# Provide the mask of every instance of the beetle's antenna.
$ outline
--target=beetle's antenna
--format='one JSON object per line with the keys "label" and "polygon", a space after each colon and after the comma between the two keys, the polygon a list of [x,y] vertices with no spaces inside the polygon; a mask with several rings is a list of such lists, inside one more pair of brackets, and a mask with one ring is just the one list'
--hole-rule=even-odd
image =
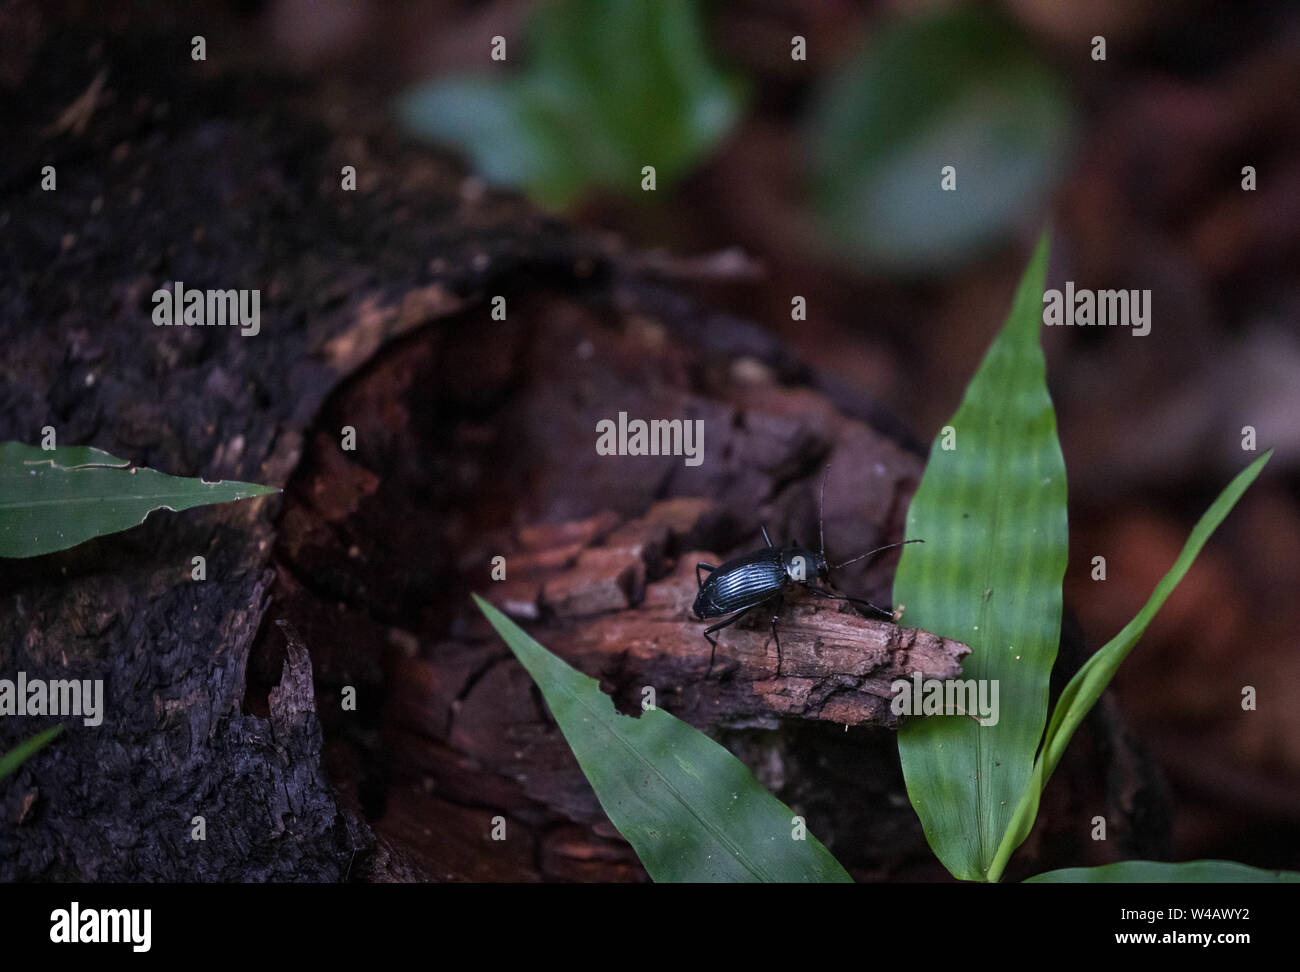
{"label": "beetle's antenna", "polygon": [[852,564],[864,559],[878,552],[911,543],[926,542],[921,539],[913,539],[876,548],[849,560],[833,566],[828,569],[836,570]]}
{"label": "beetle's antenna", "polygon": [[823,590],[805,582],[803,586],[812,593],[829,599],[842,600],[870,608],[892,619],[895,615],[895,611],[880,607],[866,600]]}
{"label": "beetle's antenna", "polygon": [[826,558],[824,536],[824,498],[826,483],[828,478],[830,466],[829,461],[823,475],[820,489],[819,510],[819,528],[820,550],[822,560],[824,563]]}

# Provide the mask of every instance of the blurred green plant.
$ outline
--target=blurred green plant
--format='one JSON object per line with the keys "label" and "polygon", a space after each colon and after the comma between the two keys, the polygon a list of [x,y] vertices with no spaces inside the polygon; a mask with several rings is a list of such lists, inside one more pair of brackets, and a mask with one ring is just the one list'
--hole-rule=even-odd
{"label": "blurred green plant", "polygon": [[[1038,244],[1001,330],[970,383],[957,413],[936,440],[908,513],[906,534],[929,542],[903,548],[893,593],[909,624],[970,644],[965,675],[998,681],[1000,714],[996,725],[982,725],[963,715],[933,716],[905,723],[897,738],[908,791],[933,851],[956,878],[995,882],[1036,819],[1039,797],[1069,740],[1164,601],[1183,577],[1206,542],[1270,459],[1269,451],[1239,473],[1198,522],[1178,559],[1134,620],[1086,662],[1072,678],[1048,720],[1049,680],[1059,644],[1067,534],[1066,483],[1039,335],[1049,243],[1046,233]],[[842,871],[815,840],[797,848],[782,820],[791,813],[754,782],[747,770],[703,734],[657,709],[636,719],[618,715],[594,682],[555,658],[477,595],[475,601],[536,681],[606,811],[657,880],[841,880]],[[1037,876],[1041,881],[1300,881],[1300,874],[1259,870],[1228,862],[1200,861],[1172,864],[1135,861],[1095,868],[1064,869]],[[767,866],[750,866],[767,854],[780,860]]]}
{"label": "blurred green plant", "polygon": [[68,548],[90,539],[139,525],[154,509],[180,511],[203,505],[233,501],[280,491],[274,487],[238,482],[206,482],[201,479],[176,477],[145,468],[136,467],[101,450],[83,446],[63,446],[50,450],[17,442],[0,442],[0,557],[17,558],[32,557]]}
{"label": "blurred green plant", "polygon": [[723,76],[708,57],[695,0],[552,0],[535,7],[527,28],[527,66],[519,73],[433,79],[401,96],[396,107],[400,121],[416,135],[462,147],[484,179],[525,188],[540,204],[563,207],[591,187],[639,195],[642,166],[653,165],[661,189],[683,176],[724,137],[737,119],[743,99],[741,83]]}
{"label": "blurred green plant", "polygon": [[[809,142],[813,211],[830,250],[874,271],[922,274],[948,269],[986,246],[1007,240],[1039,215],[1066,155],[1073,123],[1064,83],[1036,58],[1016,30],[993,11],[983,7],[964,6],[896,21],[882,29],[862,55],[832,75],[817,94],[809,117]],[[943,167],[955,167],[956,191],[941,190]]]}

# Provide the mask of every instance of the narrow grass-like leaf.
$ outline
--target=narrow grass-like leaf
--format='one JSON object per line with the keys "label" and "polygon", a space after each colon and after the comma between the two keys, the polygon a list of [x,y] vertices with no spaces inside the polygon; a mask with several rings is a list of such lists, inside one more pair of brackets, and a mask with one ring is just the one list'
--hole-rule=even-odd
{"label": "narrow grass-like leaf", "polygon": [[4,778],[17,769],[20,765],[61,733],[63,729],[63,725],[55,725],[26,740],[6,753],[0,756],[0,779]]}
{"label": "narrow grass-like leaf", "polygon": [[909,720],[899,732],[899,748],[909,795],[933,850],[953,875],[966,880],[984,880],[1017,802],[1029,781],[1046,720],[1050,672],[1057,653],[1062,609],[1062,581],[1067,559],[1066,479],[1039,337],[1049,238],[1043,235],[1018,288],[1009,317],[969,385],[951,425],[953,440],[940,433],[908,512],[906,536],[927,541],[905,547],[894,581],[894,603],[904,605],[907,623],[969,644],[973,651],[964,664],[964,677],[997,682],[1000,713],[996,725],[983,725],[961,714]]}
{"label": "narrow grass-like leaf", "polygon": [[1137,861],[1126,861],[1094,867],[1060,869],[1043,873],[1027,879],[1027,883],[1293,883],[1300,882],[1300,872],[1260,869],[1233,862],[1209,860],[1200,860],[1176,863]]}
{"label": "narrow grass-like leaf", "polygon": [[171,476],[146,468],[138,468],[103,451],[85,446],[60,447],[50,451],[16,442],[0,443],[0,556],[14,558],[31,557],[70,547],[98,536],[124,530],[140,524],[153,509],[180,511],[197,506],[237,500],[279,491],[272,487],[240,482],[214,482]]}
{"label": "narrow grass-like leaf", "polygon": [[1059,701],[1046,734],[1044,749],[1046,778],[1053,772],[1074,732],[1100,696],[1161,607],[1186,574],[1209,538],[1255,480],[1272,456],[1270,449],[1236,476],[1198,521],[1173,566],[1157,585],[1148,601],[1135,617],[1109,642],[1091,657],[1070,682]]}
{"label": "narrow grass-like leaf", "polygon": [[658,708],[634,718],[620,714],[595,682],[550,653],[494,607],[475,594],[475,602],[534,679],[611,822],[630,843],[655,881],[734,882],[846,882],[852,879],[813,835],[794,840],[793,812],[758,784],[743,763],[707,736]]}
{"label": "narrow grass-like leaf", "polygon": [[1273,454],[1271,449],[1236,476],[1198,521],[1174,565],[1158,584],[1142,610],[1107,644],[1091,656],[1070,681],[1058,700],[1047,729],[1042,750],[1035,764],[1032,780],[1022,797],[998,853],[992,875],[994,879],[1000,875],[1011,854],[1028,835],[1036,817],[1039,799],[1073,734],[1109,684],[1116,672],[1167,598],[1182,580],[1206,542],[1260,473]]}

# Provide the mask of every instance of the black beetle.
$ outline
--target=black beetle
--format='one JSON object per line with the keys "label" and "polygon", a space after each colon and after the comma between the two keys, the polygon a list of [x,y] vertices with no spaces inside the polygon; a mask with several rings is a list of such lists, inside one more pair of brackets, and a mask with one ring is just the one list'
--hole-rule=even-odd
{"label": "black beetle", "polygon": [[[879,547],[839,564],[829,565],[825,556],[824,527],[823,521],[825,480],[823,476],[819,529],[822,552],[815,552],[796,544],[782,547],[773,545],[764,526],[760,526],[767,548],[731,559],[718,566],[697,562],[696,571],[699,590],[692,609],[699,621],[732,615],[705,629],[704,636],[711,646],[710,662],[706,677],[712,672],[717,642],[714,633],[735,623],[756,608],[775,601],[775,608],[770,620],[778,655],[777,676],[781,673],[782,655],[776,624],[783,610],[785,593],[796,584],[819,596],[862,604],[892,619],[894,612],[875,606],[869,602],[824,590],[811,584],[810,577],[828,584],[830,571],[842,568],[886,549],[922,540],[910,540]],[[709,572],[707,580],[700,578],[701,570]]]}

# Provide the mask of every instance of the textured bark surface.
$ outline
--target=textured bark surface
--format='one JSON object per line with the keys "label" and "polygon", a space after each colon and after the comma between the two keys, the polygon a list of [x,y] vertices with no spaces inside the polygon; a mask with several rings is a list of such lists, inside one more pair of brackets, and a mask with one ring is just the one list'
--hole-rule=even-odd
{"label": "textured bark surface", "polygon": [[[105,26],[69,27],[27,7],[32,23],[0,79],[24,94],[0,99],[7,153],[0,160],[0,438],[33,441],[51,424],[64,444],[88,444],[170,473],[283,485],[284,496],[150,518],[139,528],[31,561],[0,561],[0,674],[105,679],[106,720],[96,729],[76,725],[0,786],[0,880],[644,880],[636,857],[610,826],[528,677],[469,602],[474,590],[505,606],[548,648],[599,679],[623,711],[635,711],[648,684],[662,707],[721,737],[859,878],[941,877],[906,799],[884,694],[900,673],[956,674],[964,648],[825,605],[791,599],[782,623],[783,679],[762,617],[723,631],[713,679],[701,625],[687,617],[696,564],[757,547],[761,521],[775,539],[817,543],[817,483],[829,463],[825,526],[830,556],[843,558],[897,539],[923,460],[872,400],[822,379],[764,330],[683,297],[687,280],[717,267],[640,258],[482,187],[446,158],[396,140],[362,94],[297,90],[245,69],[189,61],[190,25],[174,25],[169,8]],[[149,294],[176,279],[195,287],[262,289],[262,331],[253,339],[219,328],[153,328]],[[619,414],[704,420],[706,461],[596,455],[596,422]],[[841,572],[840,590],[885,604],[895,551]],[[41,728],[24,720],[2,721],[0,750]],[[360,192],[338,190],[341,165],[358,166]],[[43,164],[57,166],[58,192],[35,190]],[[190,557],[207,557],[208,580],[190,581]],[[1113,758],[1116,794],[1136,770]],[[1097,773],[1086,772],[1068,798],[1085,800]],[[490,319],[489,299],[507,297],[507,320]],[[509,840],[489,839],[495,817],[507,819]],[[340,450],[343,427],[356,429],[356,452]],[[506,557],[507,581],[490,579],[495,556]],[[205,817],[207,840],[190,840],[194,816]]]}
{"label": "textured bark surface", "polygon": [[489,599],[522,621],[544,619],[553,620],[566,657],[584,671],[601,673],[619,687],[673,685],[675,714],[694,724],[732,728],[774,728],[789,718],[897,728],[899,716],[891,710],[892,682],[918,673],[927,678],[956,678],[968,647],[933,634],[865,618],[843,602],[817,600],[794,587],[777,624],[783,650],[780,677],[770,622],[775,606],[757,608],[735,626],[720,632],[713,674],[708,676],[709,646],[700,633],[710,622],[694,622],[690,611],[697,592],[696,563],[720,563],[720,557],[689,545],[716,516],[714,505],[704,500],[678,499],[655,503],[644,515],[617,526],[613,515],[547,528],[525,527],[518,532],[525,549],[506,557],[510,579],[485,587]]}
{"label": "textured bark surface", "polygon": [[[306,427],[337,383],[381,343],[453,309],[484,282],[519,266],[572,265],[579,248],[567,230],[509,199],[464,205],[461,174],[452,164],[365,131],[333,132],[282,86],[273,98],[256,75],[191,62],[188,29],[172,26],[169,12],[137,10],[138,19],[77,27],[30,6],[10,14],[28,19],[6,64],[0,192],[0,336],[0,438],[34,442],[49,424],[62,444],[90,444],[168,473],[285,484],[299,460]],[[293,717],[262,719],[243,711],[248,651],[267,614],[277,498],[176,514],[156,513],[140,528],[37,559],[0,562],[0,671],[32,677],[105,679],[104,724],[79,725],[0,785],[0,880],[37,878],[85,880],[341,880],[375,845],[365,825],[341,811],[322,768],[316,715],[295,706]],[[245,339],[229,328],[153,328],[150,293],[176,279],[192,287],[261,288],[262,333]],[[338,189],[342,160],[364,167],[372,190],[345,195]],[[37,730],[33,719],[0,721],[0,751]],[[296,694],[309,671],[296,659],[281,690]],[[190,581],[190,558],[207,557],[207,581]],[[37,189],[46,164],[56,166],[57,192]],[[207,839],[190,841],[193,817],[205,817]],[[81,123],[52,125],[75,103]],[[267,632],[282,660],[284,638]]]}
{"label": "textured bark surface", "polygon": [[[703,729],[746,731],[732,739],[764,773],[819,786],[809,726],[895,726],[888,684],[915,671],[938,677],[958,675],[965,646],[863,617],[839,604],[792,595],[782,618],[783,676],[775,678],[775,647],[763,612],[721,633],[716,672],[707,679],[708,645],[689,610],[696,591],[695,566],[761,544],[760,520],[774,537],[817,542],[820,473],[830,464],[824,524],[832,556],[843,557],[899,538],[903,513],[922,466],[914,455],[812,389],[779,344],[744,322],[712,317],[685,301],[662,310],[662,285],[612,270],[572,288],[540,288],[510,298],[505,322],[477,308],[388,348],[330,401],[289,492],[277,546],[276,608],[300,627],[312,648],[320,697],[337,700],[347,685],[358,687],[366,720],[321,704],[332,761],[349,802],[376,820],[378,830],[428,864],[431,876],[479,879],[623,879],[643,876],[639,864],[612,830],[526,674],[470,604],[469,591],[482,591],[561,657],[597,678],[624,711],[637,711],[648,685],[661,706]],[[704,419],[705,463],[691,468],[682,457],[597,456],[596,424],[620,411],[643,417],[682,415]],[[841,588],[887,604],[893,551],[843,571]],[[892,735],[855,727],[853,740],[892,758]],[[254,675],[270,685],[279,664],[274,647],[254,657]],[[335,429],[357,428],[357,452],[340,453]],[[508,819],[510,841],[489,841],[492,817]],[[825,795],[830,806],[858,806],[833,788]],[[506,580],[492,580],[494,557],[504,557]],[[822,833],[845,813],[838,809],[820,819]]]}

